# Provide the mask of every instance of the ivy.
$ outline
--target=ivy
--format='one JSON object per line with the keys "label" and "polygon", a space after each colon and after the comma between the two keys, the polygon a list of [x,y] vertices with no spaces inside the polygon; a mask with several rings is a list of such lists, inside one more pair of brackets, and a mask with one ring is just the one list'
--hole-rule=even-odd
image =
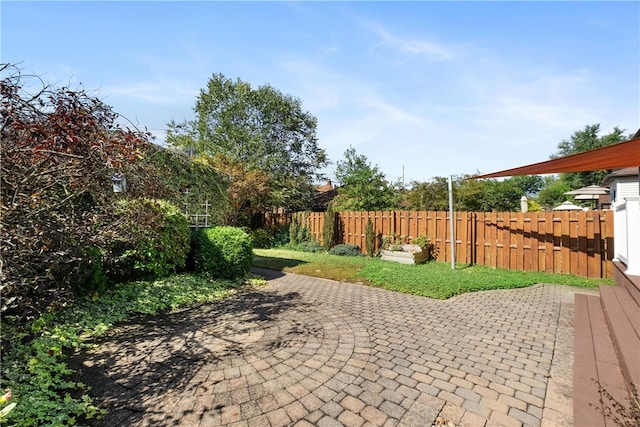
{"label": "ivy", "polygon": [[[13,403],[17,404],[2,421],[2,425],[13,426],[32,426],[45,425],[68,426],[87,423],[84,421],[102,416],[106,412],[94,404],[84,384],[71,380],[73,373],[67,363],[67,355],[76,350],[92,345],[94,339],[109,330],[115,325],[138,314],[154,314],[164,310],[171,310],[189,304],[211,302],[229,295],[243,282],[228,280],[212,280],[188,274],[181,274],[158,280],[132,282],[118,285],[101,295],[77,299],[75,303],[63,310],[46,313],[31,324],[29,329],[16,328],[9,319],[3,319],[3,339],[2,386],[11,389]],[[258,285],[264,281],[252,281]]]}

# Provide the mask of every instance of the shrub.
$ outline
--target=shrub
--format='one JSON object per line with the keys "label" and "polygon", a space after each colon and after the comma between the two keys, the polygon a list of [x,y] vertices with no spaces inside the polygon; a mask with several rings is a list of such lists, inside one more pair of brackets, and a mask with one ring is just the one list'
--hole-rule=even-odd
{"label": "shrub", "polygon": [[318,242],[314,241],[305,241],[307,242],[302,242],[295,246],[294,249],[299,251],[306,252],[317,253],[324,252],[325,250],[323,246]]}
{"label": "shrub", "polygon": [[427,254],[427,260],[432,260],[437,259],[438,255],[438,249],[428,236],[418,236],[415,238],[413,238],[412,243],[419,245],[423,249],[421,250]]}
{"label": "shrub", "polygon": [[251,238],[248,234],[239,228],[227,226],[223,226],[206,229],[198,229],[193,232],[189,265],[196,272],[210,277],[231,279],[243,277],[249,272],[253,259]]}
{"label": "shrub", "polygon": [[270,227],[254,229],[248,232],[252,239],[254,249],[255,248],[262,248],[266,249],[286,245],[289,239],[289,233],[286,226],[270,226]]}
{"label": "shrub", "polygon": [[298,238],[299,226],[298,222],[295,217],[293,217],[290,224],[289,229],[289,243],[293,245],[297,245],[299,243]]}
{"label": "shrub", "polygon": [[[93,247],[78,249],[78,254],[71,257],[69,262],[59,264],[56,270],[60,271],[61,267],[69,265],[69,272],[73,271],[77,271],[75,278],[71,283],[71,287],[75,294],[81,295],[90,294],[96,292],[102,294],[105,290],[107,281],[107,277],[104,272],[103,263],[103,253],[99,248]],[[60,272],[60,274],[70,274],[67,272]],[[77,268],[75,264],[80,264]]]}
{"label": "shrub", "polygon": [[330,249],[329,253],[333,255],[356,256],[363,256],[362,251],[360,247],[356,245],[350,244],[339,244]]}
{"label": "shrub", "polygon": [[303,242],[297,244],[293,244],[289,243],[281,247],[284,249],[303,252],[316,253],[320,253],[325,252],[324,247],[320,243],[313,241]]}
{"label": "shrub", "polygon": [[[230,208],[227,196],[226,176],[210,164],[208,157],[202,155],[194,157],[173,148],[164,148],[155,144],[147,144],[141,148],[142,158],[138,165],[142,172],[130,173],[131,186],[142,186],[147,197],[156,198],[166,200],[186,210],[190,215],[199,214],[207,214],[209,224],[222,224],[226,219]],[[147,179],[142,183],[134,181],[136,177],[141,174]]]}
{"label": "shrub", "polygon": [[106,104],[81,90],[45,86],[37,76],[23,76],[15,66],[0,63],[0,91],[2,95],[2,116],[0,154],[2,169],[0,176],[0,250],[2,291],[0,295],[0,311],[4,316],[17,315],[26,320],[38,316],[53,305],[65,305],[77,278],[92,260],[82,258],[82,247],[103,247],[101,227],[110,228],[112,217],[107,207],[113,198],[111,177],[114,172],[127,172],[139,166],[139,148],[150,142],[149,134],[122,128],[118,114]]}
{"label": "shrub", "polygon": [[296,245],[303,242],[307,242],[311,241],[311,232],[308,226],[309,212],[297,212],[292,215],[291,222],[289,228],[289,243]]}
{"label": "shrub", "polygon": [[251,238],[253,247],[256,248],[260,248],[267,249],[273,247],[272,242],[273,236],[269,229],[263,228],[258,228],[258,229],[247,231]]}
{"label": "shrub", "polygon": [[375,250],[375,240],[376,238],[374,228],[371,219],[368,219],[365,230],[365,246],[367,253],[368,257],[373,257],[376,255]]}
{"label": "shrub", "polygon": [[149,276],[156,277],[163,277],[180,270],[184,269],[190,246],[190,229],[187,220],[177,207],[163,200],[147,199],[118,200],[115,207],[115,213],[119,220],[113,231],[115,235],[110,245],[106,261],[108,274],[117,278],[121,277],[128,278]]}
{"label": "shrub", "polygon": [[275,247],[279,247],[287,244],[288,240],[288,231],[286,225],[279,225],[275,227],[274,228],[273,246]]}
{"label": "shrub", "polygon": [[329,250],[335,245],[337,240],[336,235],[336,213],[333,208],[332,204],[329,204],[326,211],[324,216],[322,236],[322,242],[325,249]]}

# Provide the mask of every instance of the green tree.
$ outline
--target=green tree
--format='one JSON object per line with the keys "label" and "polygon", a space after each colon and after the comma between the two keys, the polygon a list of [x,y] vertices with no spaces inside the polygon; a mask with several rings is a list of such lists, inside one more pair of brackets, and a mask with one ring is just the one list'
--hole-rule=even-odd
{"label": "green tree", "polygon": [[538,193],[537,202],[543,207],[547,209],[551,209],[556,206],[567,200],[572,201],[573,199],[570,195],[563,194],[571,190],[570,184],[565,181],[554,176],[545,177],[545,187]]}
{"label": "green tree", "polygon": [[201,90],[194,107],[196,119],[180,123],[172,121],[168,124],[167,142],[191,152],[206,154],[213,157],[222,156],[245,166],[245,171],[260,170],[270,177],[270,204],[274,207],[297,209],[311,202],[313,183],[322,176],[318,171],[328,163],[325,151],[318,146],[316,134],[317,120],[313,115],[303,110],[299,99],[282,93],[269,85],[254,88],[239,79],[233,81],[220,74],[214,74],[209,80],[206,88]]}
{"label": "green tree", "polygon": [[466,211],[482,211],[486,212],[495,211],[518,211],[520,208],[520,200],[522,196],[531,196],[536,193],[543,187],[544,182],[540,176],[517,176],[502,180],[489,179],[483,180],[468,179],[472,176],[466,176],[460,179],[457,187],[456,198],[456,209]]}
{"label": "green tree", "polygon": [[[579,153],[621,142],[631,137],[624,136],[624,130],[614,127],[613,132],[607,135],[599,136],[600,130],[600,124],[584,126],[584,129],[574,132],[570,139],[561,141],[558,145],[558,152],[551,156],[551,159]],[[597,171],[591,171],[571,173],[564,173],[560,175],[561,180],[565,182],[573,189],[584,187],[590,185],[600,185],[605,176],[612,172],[610,170],[601,170]]]}
{"label": "green tree", "polygon": [[490,210],[487,208],[486,195],[489,180],[464,179],[459,181],[459,185],[454,194],[455,210],[480,212]]}
{"label": "green tree", "polygon": [[508,181],[511,181],[515,187],[519,189],[521,194],[519,195],[531,196],[536,194],[543,188],[545,184],[544,180],[541,176],[535,175],[527,175],[523,176],[515,176],[508,179]]}
{"label": "green tree", "polygon": [[333,200],[334,208],[338,211],[366,211],[389,210],[398,208],[400,201],[400,192],[386,181],[385,176],[377,166],[372,166],[364,155],[358,155],[352,146],[344,152],[344,161],[337,161],[336,176],[341,185],[338,189],[338,196]]}
{"label": "green tree", "polygon": [[487,187],[484,211],[489,211],[510,212],[520,210],[520,200],[524,193],[523,189],[519,186],[517,182],[512,179],[507,179],[502,181],[494,180],[490,180],[486,182]]}
{"label": "green tree", "polygon": [[202,160],[207,162],[213,168],[227,177],[227,197],[229,206],[226,219],[226,224],[235,226],[245,224],[250,224],[253,214],[264,212],[267,208],[270,200],[269,196],[270,192],[270,179],[265,173],[257,169],[247,168],[245,164],[222,155],[219,155],[214,158],[206,156],[201,156]]}
{"label": "green tree", "polygon": [[[499,181],[491,179],[483,180],[474,180],[471,175],[455,176],[452,183],[452,188],[454,199],[454,209],[461,211],[514,211],[520,209],[520,198],[524,195],[530,196],[538,191],[543,185],[543,179],[537,176],[529,177],[515,177]],[[417,182],[412,182],[412,189],[407,197],[411,209],[426,210],[449,210],[448,189],[448,177],[435,177],[430,181],[421,183]]]}
{"label": "green tree", "polygon": [[449,203],[448,194],[448,177],[433,177],[430,181],[424,182],[413,181],[411,185],[411,189],[407,195],[407,199],[410,209],[421,210],[431,210],[435,211],[444,210],[448,210]]}

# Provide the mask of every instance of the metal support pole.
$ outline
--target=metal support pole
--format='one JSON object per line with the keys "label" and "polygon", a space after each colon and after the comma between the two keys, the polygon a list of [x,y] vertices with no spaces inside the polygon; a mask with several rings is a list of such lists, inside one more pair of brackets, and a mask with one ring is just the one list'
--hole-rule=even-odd
{"label": "metal support pole", "polygon": [[455,271],[455,246],[454,223],[455,220],[454,215],[453,203],[452,182],[452,177],[453,176],[449,175],[448,183],[449,203],[450,227],[450,233],[451,269]]}

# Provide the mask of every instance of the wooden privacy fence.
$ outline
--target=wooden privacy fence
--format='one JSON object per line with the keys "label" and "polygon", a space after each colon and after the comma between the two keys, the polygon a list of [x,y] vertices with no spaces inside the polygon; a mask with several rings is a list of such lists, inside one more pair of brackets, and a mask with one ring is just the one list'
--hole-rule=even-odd
{"label": "wooden privacy fence", "polygon": [[[573,274],[586,277],[601,278],[613,277],[613,212],[608,210],[588,211],[518,212],[455,212],[454,236],[456,261],[461,263],[486,265],[491,267],[515,270]],[[339,242],[355,244],[365,249],[365,230],[368,219],[373,222],[378,247],[382,238],[395,236],[404,243],[411,243],[412,239],[419,236],[428,236],[437,249],[439,261],[450,261],[450,251],[451,239],[449,227],[449,211],[385,211],[381,212],[342,212],[337,214],[341,232]],[[309,228],[314,239],[322,242],[322,227],[325,213],[309,213]]]}

